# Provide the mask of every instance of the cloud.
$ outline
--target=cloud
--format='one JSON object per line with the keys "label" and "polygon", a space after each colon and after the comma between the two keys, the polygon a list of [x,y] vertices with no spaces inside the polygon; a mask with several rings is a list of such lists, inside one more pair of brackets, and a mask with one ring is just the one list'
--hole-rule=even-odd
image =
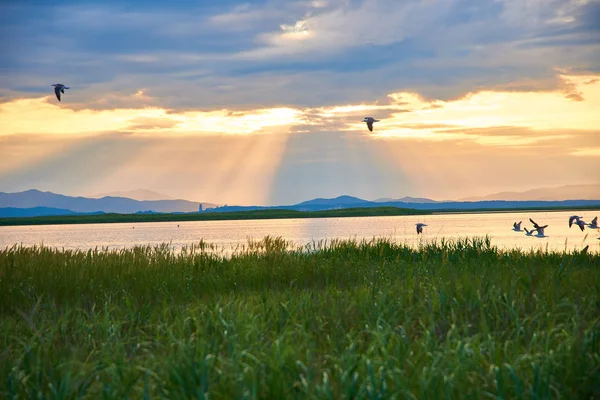
{"label": "cloud", "polygon": [[[147,187],[208,201],[231,202],[287,201],[347,190],[362,196],[430,195],[434,196],[472,195],[469,184],[491,192],[547,183],[592,180],[597,167],[600,91],[600,0],[483,1],[479,0],[370,0],[284,1],[280,0],[158,3],[141,3],[133,0],[41,3],[25,1],[0,3],[0,37],[0,51],[7,56],[0,59],[0,184],[7,189],[36,184],[93,192],[127,189],[127,182],[143,180]],[[51,84],[61,82],[71,87],[60,104],[54,99]],[[371,134],[361,120],[369,114],[381,120]],[[266,177],[260,187],[266,197],[246,183],[258,174]],[[126,150],[109,155],[121,142]],[[102,172],[102,163],[111,163],[112,170]],[[89,163],[89,168],[75,171],[77,165]],[[493,183],[484,174],[495,173]],[[186,177],[173,180],[173,173]]]}
{"label": "cloud", "polygon": [[[0,125],[0,135],[40,134],[86,136],[110,132],[127,132],[150,131],[170,136],[175,134],[196,136],[200,135],[231,134],[242,135],[268,132],[276,127],[286,127],[295,123],[301,113],[297,110],[285,107],[233,112],[229,110],[199,111],[171,111],[154,107],[134,108],[121,108],[112,110],[80,109],[71,109],[52,102],[50,96],[45,98],[16,100],[0,104],[0,114],[2,118]],[[137,94],[143,97],[143,92]]]}
{"label": "cloud", "polygon": [[[79,103],[95,103],[94,107],[117,108],[123,105],[99,100],[114,95],[123,97],[142,90],[162,108],[203,109],[292,106],[297,107],[316,107],[347,103],[373,102],[391,92],[418,92],[426,98],[451,99],[461,97],[467,92],[511,86],[515,90],[555,90],[561,82],[556,67],[569,74],[598,70],[600,49],[596,19],[600,2],[552,0],[529,2],[514,0],[501,2],[472,0],[422,1],[370,0],[288,1],[272,0],[248,3],[233,1],[191,4],[187,2],[169,6],[154,3],[141,6],[135,2],[59,2],[44,5],[22,2],[5,5],[0,16],[0,36],[12,38],[1,43],[3,53],[9,55],[0,62],[3,98],[35,97],[47,91],[50,84],[60,80],[74,87],[70,98]],[[576,93],[567,93],[573,100],[579,99]],[[130,97],[130,107],[136,107],[135,99]]]}
{"label": "cloud", "polygon": [[[440,140],[468,139],[485,141],[491,145],[515,144],[515,133],[504,133],[492,141],[485,132],[491,128],[498,130],[504,127],[517,131],[596,131],[600,125],[600,118],[596,111],[600,102],[600,83],[594,75],[561,76],[562,82],[555,91],[532,92],[502,90],[473,92],[455,100],[426,99],[418,93],[408,92],[389,93],[386,100],[369,103],[314,107],[262,107],[240,110],[233,107],[216,110],[184,110],[159,108],[158,101],[141,90],[131,95],[109,94],[90,103],[58,103],[50,96],[34,99],[23,99],[0,103],[0,114],[3,118],[0,135],[35,133],[85,135],[116,131],[170,135],[253,134],[266,133],[281,134],[324,131],[355,131],[376,138],[406,138]],[[362,118],[369,115],[381,119],[373,133],[367,133]],[[530,142],[542,140],[542,135],[531,135]],[[107,109],[101,106],[108,103],[119,108]],[[124,108],[133,102],[137,107]],[[520,144],[525,144],[525,138],[520,137]],[[571,101],[574,94],[578,101]]]}
{"label": "cloud", "polygon": [[124,129],[127,131],[143,131],[154,130],[167,129],[176,127],[179,123],[178,121],[166,118],[138,117],[131,119],[129,125]]}

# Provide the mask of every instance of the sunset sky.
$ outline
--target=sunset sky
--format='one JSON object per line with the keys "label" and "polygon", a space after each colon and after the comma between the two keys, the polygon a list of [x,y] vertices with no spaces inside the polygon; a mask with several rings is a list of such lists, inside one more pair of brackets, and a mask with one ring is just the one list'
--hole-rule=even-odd
{"label": "sunset sky", "polygon": [[[35,188],[72,196],[144,188],[178,198],[224,204],[289,204],[317,197],[333,197],[344,194],[366,198],[417,196],[441,200],[570,184],[600,184],[600,0],[364,0],[156,1],[124,0],[39,2],[8,0],[0,3],[0,191],[11,192]],[[69,85],[60,103],[54,96],[52,83]],[[380,119],[371,134],[362,120],[366,115]]]}

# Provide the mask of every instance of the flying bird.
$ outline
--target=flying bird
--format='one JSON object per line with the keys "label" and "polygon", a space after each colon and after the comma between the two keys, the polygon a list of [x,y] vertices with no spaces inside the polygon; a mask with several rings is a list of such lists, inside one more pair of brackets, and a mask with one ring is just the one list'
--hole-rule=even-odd
{"label": "flying bird", "polygon": [[534,221],[530,218],[529,219],[534,226],[534,230],[538,232],[537,236],[543,237],[544,235],[544,229],[548,227],[548,225],[541,226]]}
{"label": "flying bird", "polygon": [[531,230],[531,231],[526,228],[524,228],[525,232],[526,232],[526,236],[532,236],[532,235],[535,230]]}
{"label": "flying bird", "polygon": [[[530,218],[529,219],[530,221],[533,225],[535,229],[541,228],[540,227],[540,225],[538,224]],[[549,225],[545,225],[543,228],[547,227]]]}
{"label": "flying bird", "polygon": [[366,122],[368,128],[372,133],[373,129],[373,123],[375,122],[379,122],[379,120],[377,120],[371,117],[365,117],[363,120],[363,122]]}
{"label": "flying bird", "polygon": [[518,222],[514,222],[513,225],[513,230],[517,231],[521,231],[521,225],[522,221]]}
{"label": "flying bird", "polygon": [[594,229],[600,229],[600,226],[598,226],[598,218],[597,216],[590,222],[592,223],[588,224],[588,227]]}
{"label": "flying bird", "polygon": [[583,217],[575,215],[574,215],[569,218],[569,227],[571,227],[575,220],[578,220]]}
{"label": "flying bird", "polygon": [[65,86],[65,85],[58,83],[60,84],[54,84],[50,86],[54,86],[54,91],[58,100],[61,101],[61,93],[65,94],[64,93],[64,89],[68,89],[70,88]]}
{"label": "flying bird", "polygon": [[422,223],[418,223],[417,222],[416,227],[417,234],[421,234],[423,230],[423,227],[428,225]]}
{"label": "flying bird", "polygon": [[584,231],[586,224],[583,220],[579,219],[577,219],[575,223],[577,225],[578,225],[581,231]]}

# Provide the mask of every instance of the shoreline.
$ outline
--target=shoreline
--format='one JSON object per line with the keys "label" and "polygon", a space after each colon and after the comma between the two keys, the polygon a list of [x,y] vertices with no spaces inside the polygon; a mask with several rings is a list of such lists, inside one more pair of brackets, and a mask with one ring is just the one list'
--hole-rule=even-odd
{"label": "shoreline", "polygon": [[367,207],[317,211],[302,211],[277,209],[269,210],[257,210],[225,212],[181,213],[141,214],[115,214],[48,216],[24,217],[8,217],[0,218],[0,226],[74,225],[89,224],[131,223],[217,221],[230,220],[296,219],[327,218],[366,217],[425,215],[502,213],[523,212],[547,212],[600,210],[600,206],[564,207],[532,207],[497,209],[441,209],[421,210],[409,208],[385,207]]}

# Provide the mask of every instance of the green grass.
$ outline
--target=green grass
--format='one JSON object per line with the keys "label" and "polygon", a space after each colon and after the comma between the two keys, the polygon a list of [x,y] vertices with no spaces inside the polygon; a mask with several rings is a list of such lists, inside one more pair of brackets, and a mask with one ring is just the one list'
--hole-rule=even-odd
{"label": "green grass", "polygon": [[177,253],[164,246],[117,250],[64,251],[37,247],[13,247],[0,252],[0,398],[100,398],[181,399],[304,398],[343,399],[350,398],[447,399],[581,399],[600,398],[600,260],[599,254],[498,251],[486,238],[427,244],[416,250],[381,239],[368,242],[336,241],[311,247],[308,251],[288,250],[288,242],[267,237],[227,258],[213,256],[204,242]]}
{"label": "green grass", "polygon": [[421,210],[388,206],[376,207],[364,207],[317,211],[302,211],[279,209],[257,210],[228,212],[176,213],[146,214],[114,214],[55,216],[23,217],[10,217],[0,218],[0,226],[37,225],[64,224],[122,223],[167,222],[230,220],[284,219],[289,218],[321,218],[415,215],[470,213],[507,212],[530,211],[575,211],[598,210],[598,205],[593,206],[569,207],[528,207],[495,209],[497,208],[465,209],[443,209]]}
{"label": "green grass", "polygon": [[257,210],[230,212],[211,212],[178,214],[174,213],[152,214],[111,214],[89,215],[57,216],[24,217],[10,218],[0,218],[0,226],[23,225],[74,224],[141,222],[171,222],[225,220],[279,219],[292,218],[320,218],[343,217],[384,216],[409,215],[425,215],[432,214],[431,211],[406,208],[390,207],[367,207],[363,208],[352,208],[332,210],[303,212],[303,211],[277,209],[267,210]]}

